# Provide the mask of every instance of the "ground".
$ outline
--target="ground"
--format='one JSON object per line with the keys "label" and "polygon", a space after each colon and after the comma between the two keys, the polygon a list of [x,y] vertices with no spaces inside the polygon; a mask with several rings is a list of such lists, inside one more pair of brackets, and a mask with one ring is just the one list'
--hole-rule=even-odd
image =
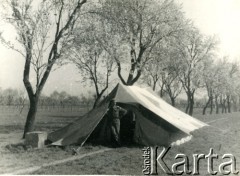
{"label": "ground", "polygon": [[[164,159],[168,166],[179,161],[174,159],[177,153],[183,153],[189,157],[190,169],[193,167],[192,154],[208,154],[211,147],[219,156],[219,159],[214,161],[213,169],[218,171],[218,166],[224,162],[229,161],[229,159],[222,159],[223,154],[230,153],[236,157],[237,169],[240,170],[240,143],[239,139],[240,135],[240,112],[234,112],[236,113],[203,116],[195,114],[196,117],[205,122],[209,123],[210,126],[194,132],[192,140],[179,146],[172,147]],[[57,160],[61,160],[72,156],[72,146],[64,148],[52,147],[40,149],[32,149],[21,144],[22,140],[21,140],[26,113],[19,114],[18,110],[1,109],[0,120],[0,153],[1,157],[0,162],[0,174],[11,173],[18,170],[35,166],[40,166]],[[104,152],[62,164],[42,168],[27,174],[46,174],[50,175],[55,174],[69,174],[73,175],[80,174],[132,174],[137,175],[142,174],[143,159],[142,154],[142,147],[138,146],[133,147],[129,147],[113,148],[109,151]],[[49,132],[67,124],[75,119],[80,115],[86,112],[86,108],[76,112],[62,112],[58,110],[54,111],[39,111],[38,114],[36,124],[36,130],[48,131]],[[79,150],[79,155],[108,148],[104,146],[94,146],[87,144]],[[200,175],[207,175],[207,160],[200,160]],[[159,175],[163,175],[163,171],[159,167],[158,172]]]}

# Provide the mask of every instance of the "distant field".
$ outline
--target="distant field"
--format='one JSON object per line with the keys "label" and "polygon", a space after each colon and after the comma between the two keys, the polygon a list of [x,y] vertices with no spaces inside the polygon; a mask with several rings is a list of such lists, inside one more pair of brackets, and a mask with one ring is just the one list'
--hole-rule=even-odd
{"label": "distant field", "polygon": [[[37,149],[25,148],[21,145],[8,145],[19,142],[21,138],[26,115],[26,110],[20,116],[18,111],[6,111],[0,112],[0,148],[1,155],[0,164],[0,174],[12,172],[16,170],[33,166],[36,166],[53,161],[63,159],[72,156],[71,146],[64,149],[50,147],[52,148]],[[208,154],[211,147],[213,148],[215,153],[218,153],[220,157],[225,153],[232,153],[237,159],[237,166],[240,171],[240,118],[240,113],[230,113],[232,114],[208,115],[207,116],[195,115],[195,116],[203,121],[208,122],[211,126],[198,131],[194,132],[194,138],[189,142],[177,147],[173,147],[170,153],[165,159],[167,163],[172,163],[176,154],[180,152],[192,156],[193,153],[199,153]],[[32,174],[86,174],[142,174],[142,169],[143,161],[141,147],[122,147],[104,153],[59,165],[44,168],[34,172]],[[36,130],[51,131],[67,124],[86,112],[88,111],[84,107],[81,111],[73,112],[65,112],[53,111],[49,112],[39,111],[36,123]],[[100,146],[92,146],[88,144],[80,149],[80,154],[96,151],[106,147]],[[201,162],[200,171],[201,175],[206,175],[206,161]],[[219,164],[217,161],[214,166],[216,169]],[[161,170],[159,170],[159,175],[163,174]]]}
{"label": "distant field", "polygon": [[[89,108],[85,107],[81,108],[76,109],[78,110],[72,111],[64,111],[60,109],[56,108],[57,109],[46,110],[40,109],[37,113],[36,120],[36,124],[35,126],[36,130],[43,130],[50,131],[65,125],[72,121],[76,118],[88,112]],[[1,118],[0,127],[0,133],[6,131],[7,133],[12,130],[15,131],[23,130],[27,114],[27,109],[24,109],[21,114],[19,114],[19,110],[16,108],[8,108],[2,109],[2,106],[0,109],[0,120]]]}

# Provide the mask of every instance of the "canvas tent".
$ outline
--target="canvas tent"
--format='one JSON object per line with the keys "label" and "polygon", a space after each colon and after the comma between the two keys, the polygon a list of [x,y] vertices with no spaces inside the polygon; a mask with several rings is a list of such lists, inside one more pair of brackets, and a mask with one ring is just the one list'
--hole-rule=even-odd
{"label": "canvas tent", "polygon": [[[72,123],[58,130],[53,132],[48,135],[48,140],[52,142],[52,145],[59,145],[64,146],[74,144],[82,145],[87,141],[85,140],[93,139],[104,142],[106,141],[110,141],[109,118],[107,114],[108,106],[111,99],[114,99],[121,106],[126,109],[134,115],[134,122],[133,137],[135,142],[144,145],[168,145],[170,137],[176,133],[181,132],[188,134],[193,131],[207,125],[204,123],[188,115],[173,107],[152,92],[137,86],[126,86],[118,84],[106,98],[94,109],[89,112]],[[121,130],[125,130],[125,134],[130,133],[128,124],[133,121],[127,120],[127,123],[121,123]],[[122,119],[128,119],[129,115],[128,117]]]}

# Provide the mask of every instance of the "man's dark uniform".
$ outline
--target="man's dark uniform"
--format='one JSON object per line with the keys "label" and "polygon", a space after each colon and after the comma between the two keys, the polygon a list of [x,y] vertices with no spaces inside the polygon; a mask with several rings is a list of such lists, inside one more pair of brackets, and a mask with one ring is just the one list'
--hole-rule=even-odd
{"label": "man's dark uniform", "polygon": [[126,110],[118,106],[114,105],[115,106],[110,107],[109,111],[109,115],[111,119],[111,124],[110,122],[111,130],[112,134],[114,138],[118,145],[120,145],[120,121],[121,117],[125,115],[127,112]]}

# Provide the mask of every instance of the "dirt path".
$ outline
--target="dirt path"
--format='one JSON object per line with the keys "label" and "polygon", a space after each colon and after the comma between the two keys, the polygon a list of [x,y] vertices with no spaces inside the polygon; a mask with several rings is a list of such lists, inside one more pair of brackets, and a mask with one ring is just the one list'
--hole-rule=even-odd
{"label": "dirt path", "polygon": [[54,166],[60,164],[67,163],[65,162],[70,162],[75,160],[79,160],[85,157],[86,157],[98,154],[100,153],[104,153],[104,152],[112,150],[113,149],[101,149],[103,150],[99,150],[94,152],[86,153],[88,154],[79,155],[67,158],[62,160],[58,160],[53,162],[48,163],[38,166],[31,167],[18,170],[8,173],[4,173],[4,175],[14,175],[31,174],[33,172],[34,172],[45,167]]}
{"label": "dirt path", "polygon": [[64,149],[57,147],[51,147],[39,149],[34,149],[30,148],[26,150],[21,144],[24,141],[20,138],[22,137],[22,132],[13,132],[8,134],[6,133],[0,133],[0,174],[21,174],[30,173],[42,167],[47,167],[50,163],[50,166],[65,162],[71,161],[82,157],[85,157],[92,152],[95,154],[95,152],[102,152],[109,149],[101,146],[85,146],[79,151],[79,155],[75,157],[72,157],[72,149],[71,147]]}

